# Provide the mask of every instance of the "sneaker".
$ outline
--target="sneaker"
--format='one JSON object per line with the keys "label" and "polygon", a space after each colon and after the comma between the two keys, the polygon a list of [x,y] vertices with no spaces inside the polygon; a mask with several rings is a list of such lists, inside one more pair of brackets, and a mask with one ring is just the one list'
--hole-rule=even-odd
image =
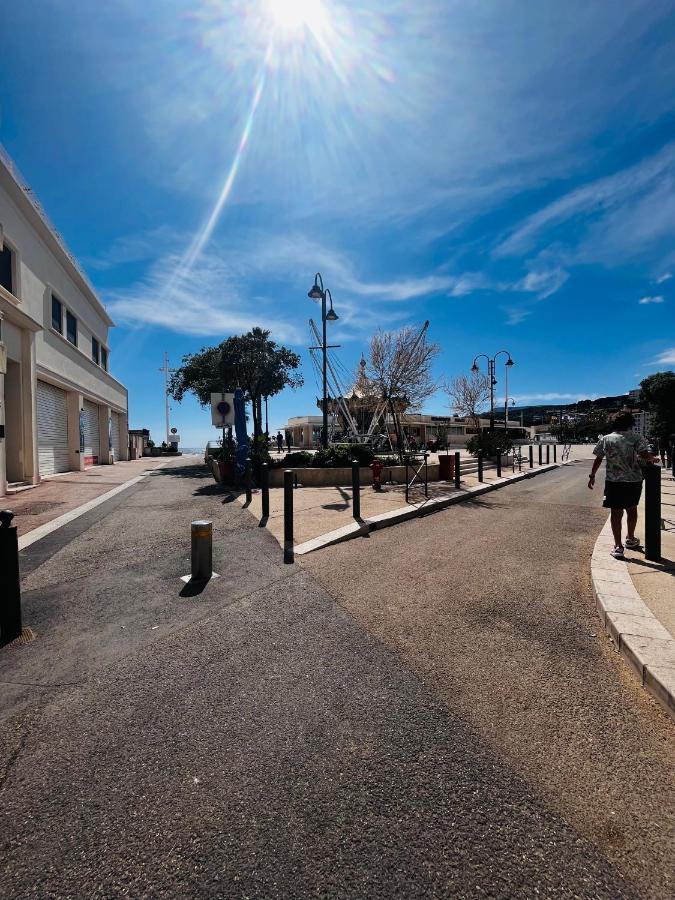
{"label": "sneaker", "polygon": [[632,538],[627,538],[625,542],[625,547],[631,549],[637,548],[641,546],[639,538],[636,537]]}
{"label": "sneaker", "polygon": [[611,552],[611,556],[617,559],[624,559],[624,548],[621,546],[616,546]]}

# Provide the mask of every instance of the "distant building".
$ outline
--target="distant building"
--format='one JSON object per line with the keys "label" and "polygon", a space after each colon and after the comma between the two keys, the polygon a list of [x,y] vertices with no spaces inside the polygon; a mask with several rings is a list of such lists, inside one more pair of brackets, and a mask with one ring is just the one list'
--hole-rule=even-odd
{"label": "distant building", "polygon": [[105,308],[11,162],[0,147],[0,497],[5,493],[8,484],[18,487],[37,484],[42,477],[127,458],[127,389],[110,374],[109,329],[114,325]]}

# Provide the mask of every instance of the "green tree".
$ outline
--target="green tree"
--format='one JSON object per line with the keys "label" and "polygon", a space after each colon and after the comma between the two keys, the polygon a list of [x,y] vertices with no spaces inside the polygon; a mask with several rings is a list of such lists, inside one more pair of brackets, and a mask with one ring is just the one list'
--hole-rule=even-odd
{"label": "green tree", "polygon": [[168,391],[174,399],[180,401],[188,391],[194,394],[202,406],[209,406],[211,393],[222,391],[232,391],[238,387],[244,391],[246,401],[252,404],[253,433],[256,440],[262,433],[261,398],[275,396],[286,387],[296,388],[302,385],[303,379],[297,371],[300,365],[299,355],[271,340],[269,331],[256,327],[245,334],[228,338],[215,347],[204,348],[198,353],[185,356],[181,366],[172,376]]}
{"label": "green tree", "polygon": [[652,414],[652,433],[661,440],[666,440],[675,433],[675,372],[670,371],[656,373],[642,380],[640,384],[641,392],[641,398],[648,406]]}

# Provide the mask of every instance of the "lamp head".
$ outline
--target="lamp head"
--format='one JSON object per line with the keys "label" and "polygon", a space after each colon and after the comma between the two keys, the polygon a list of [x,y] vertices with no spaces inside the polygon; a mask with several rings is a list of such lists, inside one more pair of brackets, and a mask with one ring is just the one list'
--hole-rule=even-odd
{"label": "lamp head", "polygon": [[474,360],[473,366],[472,364],[471,370],[473,373],[477,373],[479,372],[479,368],[476,362]]}
{"label": "lamp head", "polygon": [[510,367],[514,365],[514,362],[510,356],[509,357],[506,363],[504,364],[509,367]]}
{"label": "lamp head", "polygon": [[326,320],[329,321],[335,321],[339,318],[337,314],[332,307],[329,310],[326,315]]}
{"label": "lamp head", "polygon": [[323,292],[316,281],[308,293],[308,298],[315,300],[321,300],[323,296]]}

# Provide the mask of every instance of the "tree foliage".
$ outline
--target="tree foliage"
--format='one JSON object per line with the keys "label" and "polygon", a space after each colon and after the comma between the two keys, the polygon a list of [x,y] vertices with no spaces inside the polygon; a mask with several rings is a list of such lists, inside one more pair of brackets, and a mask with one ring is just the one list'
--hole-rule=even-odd
{"label": "tree foliage", "polygon": [[654,373],[640,382],[641,398],[647,403],[652,413],[652,433],[661,440],[666,440],[675,433],[675,372],[671,371]]}
{"label": "tree foliage", "polygon": [[180,401],[186,393],[193,393],[202,406],[209,406],[212,392],[231,391],[239,387],[244,391],[246,400],[252,403],[254,438],[261,434],[261,398],[275,396],[286,387],[296,388],[302,385],[303,379],[297,371],[300,365],[300,357],[295,353],[271,340],[269,331],[256,327],[245,334],[228,338],[215,347],[204,348],[198,353],[185,356],[181,366],[171,377],[169,392],[175,400]]}
{"label": "tree foliage", "polygon": [[469,419],[476,430],[480,430],[480,415],[485,411],[490,395],[490,382],[488,376],[479,372],[468,375],[461,375],[451,380],[444,388],[449,397],[452,410],[459,415]]}

